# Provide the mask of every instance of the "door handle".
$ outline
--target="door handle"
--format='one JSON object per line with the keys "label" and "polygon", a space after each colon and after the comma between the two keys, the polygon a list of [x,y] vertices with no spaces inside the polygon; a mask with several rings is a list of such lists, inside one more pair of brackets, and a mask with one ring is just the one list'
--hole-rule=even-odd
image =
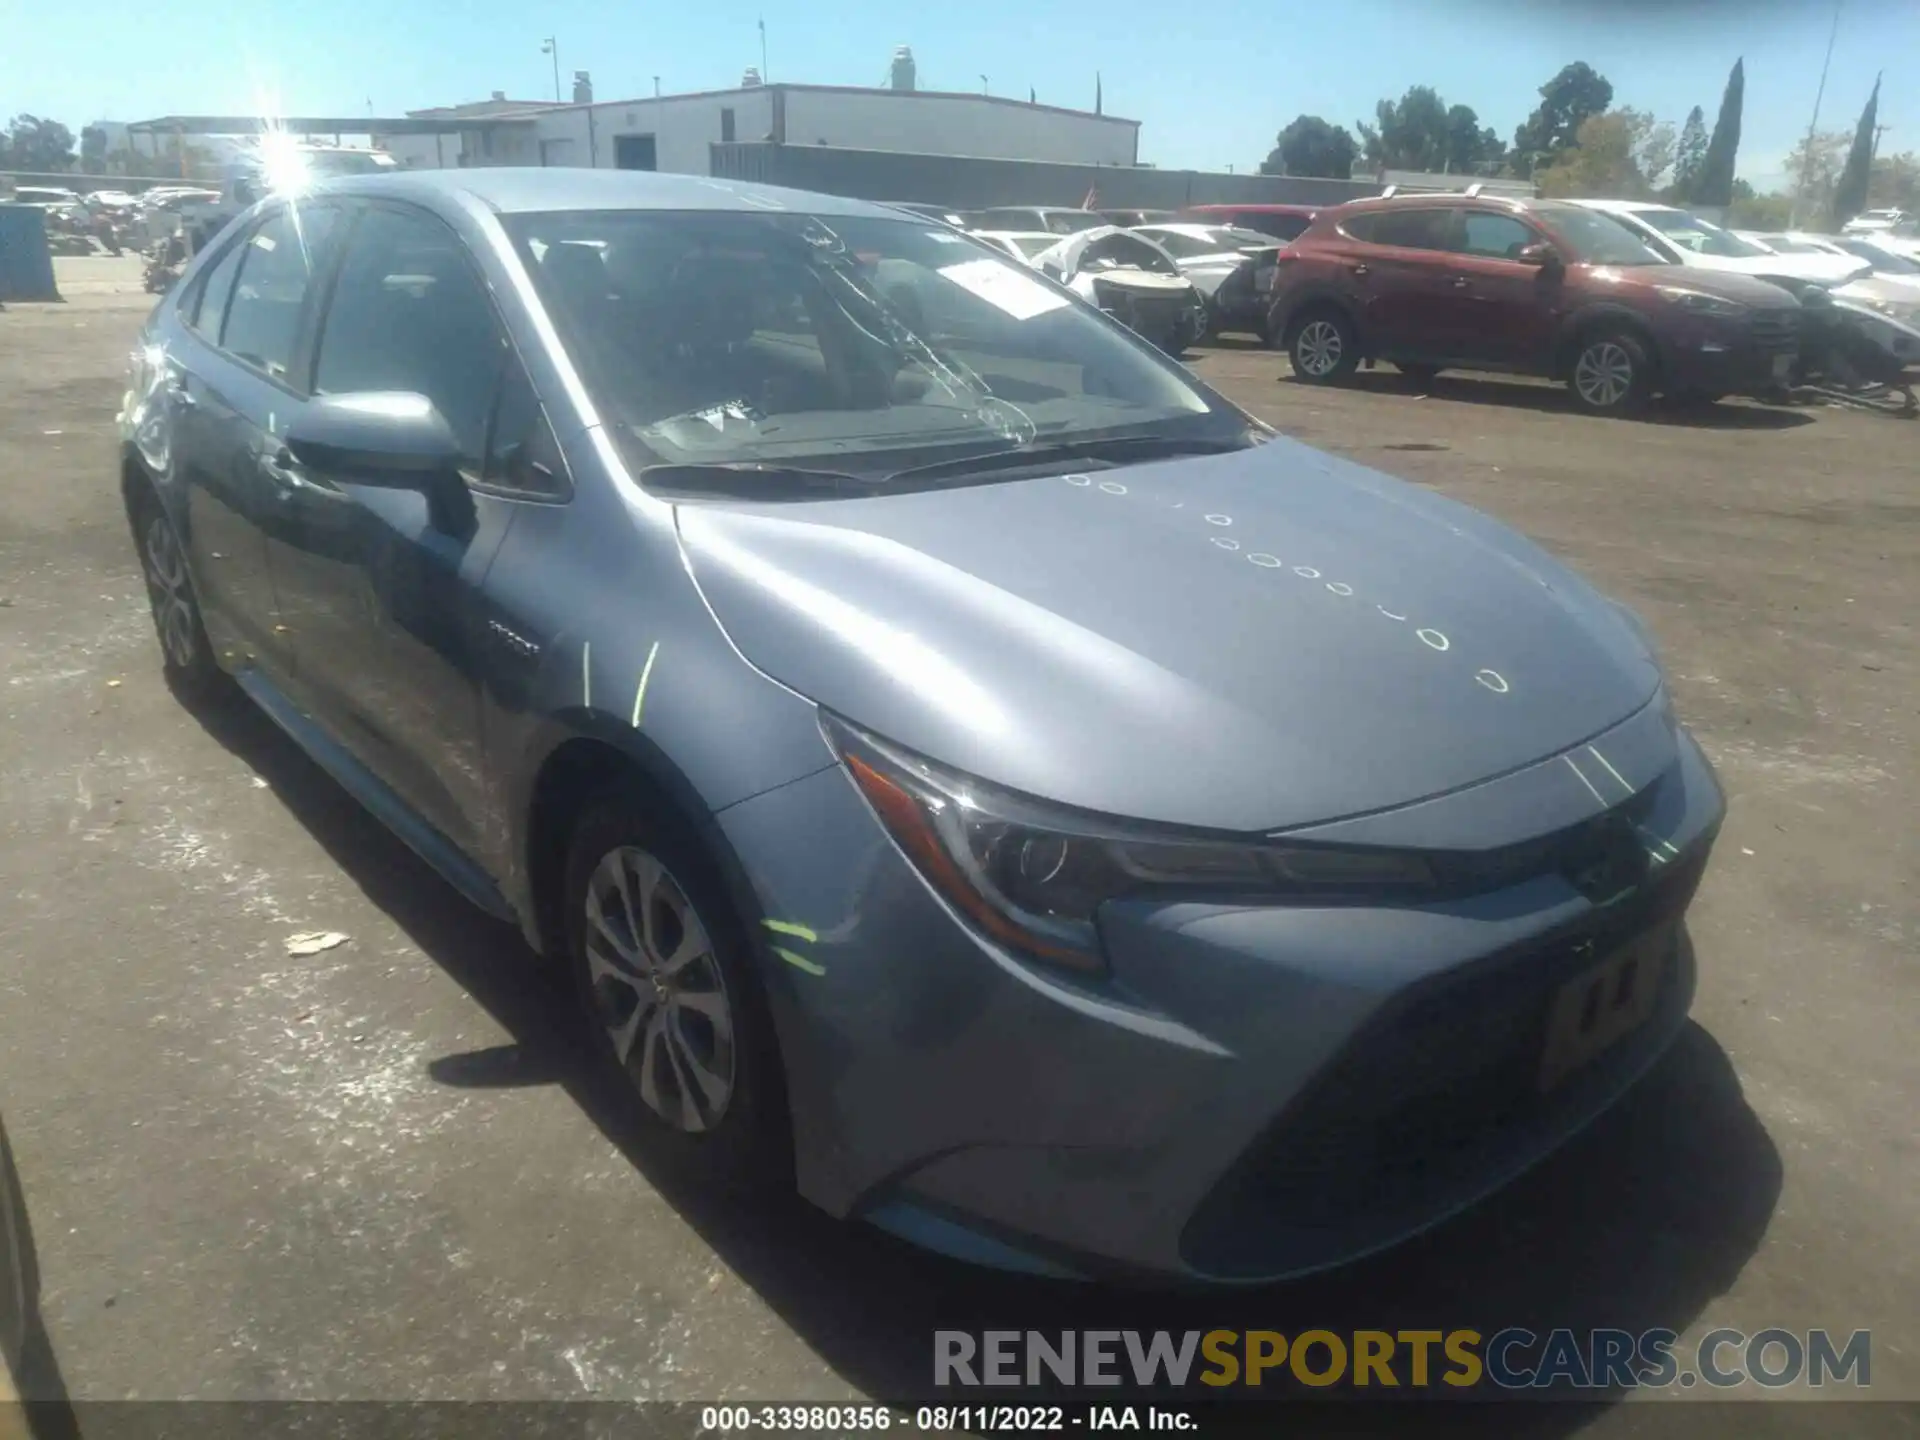
{"label": "door handle", "polygon": [[1454,277],[1451,281],[1452,288],[1460,290],[1464,290],[1470,288],[1470,281],[1464,277]]}
{"label": "door handle", "polygon": [[284,494],[316,491],[322,488],[315,485],[302,474],[296,461],[285,447],[262,457],[259,463],[262,473]]}
{"label": "door handle", "polygon": [[1350,273],[1356,276],[1364,276],[1370,273],[1370,267],[1364,263],[1357,263],[1348,266]]}

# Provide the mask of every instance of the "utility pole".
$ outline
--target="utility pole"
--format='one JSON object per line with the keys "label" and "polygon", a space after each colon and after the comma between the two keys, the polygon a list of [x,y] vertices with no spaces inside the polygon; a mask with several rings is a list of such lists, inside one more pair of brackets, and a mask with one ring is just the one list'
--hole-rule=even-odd
{"label": "utility pole", "polygon": [[763,16],[758,22],[760,46],[762,54],[761,81],[763,85],[771,83],[768,65],[766,28]]}
{"label": "utility pole", "polygon": [[1806,142],[1802,170],[1791,215],[1792,223],[1797,227],[1801,220],[1801,208],[1811,184],[1815,136],[1841,13],[1843,0],[1835,0],[1834,14]]}
{"label": "utility pole", "polygon": [[1870,149],[1870,160],[1877,158],[1881,135],[1893,127],[1885,123],[1878,123],[1875,128]]}
{"label": "utility pole", "polygon": [[542,53],[549,54],[552,58],[554,93],[556,104],[562,100],[560,69],[557,47],[557,38],[549,36],[542,43]]}

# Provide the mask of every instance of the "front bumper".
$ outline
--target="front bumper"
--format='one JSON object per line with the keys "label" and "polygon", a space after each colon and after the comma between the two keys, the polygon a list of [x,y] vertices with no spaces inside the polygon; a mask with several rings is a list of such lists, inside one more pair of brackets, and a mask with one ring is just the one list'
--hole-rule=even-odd
{"label": "front bumper", "polygon": [[1729,394],[1766,394],[1790,384],[1800,348],[1800,316],[1796,310],[1764,310],[1735,321],[1701,320],[1675,326],[1663,345],[1662,361],[1667,390]]}
{"label": "front bumper", "polygon": [[[1645,712],[1595,742],[1633,789],[1636,820],[1661,857],[1647,882],[1627,897],[1598,907],[1556,874],[1464,900],[1408,908],[1301,908],[1142,901],[1108,905],[1101,919],[1112,975],[1086,982],[1003,956],[957,924],[883,835],[844,775],[831,769],[721,813],[771,922],[805,931],[806,970],[769,955],[764,962],[789,1080],[801,1190],[833,1214],[862,1215],[938,1248],[995,1263],[1068,1274],[1257,1282],[1341,1264],[1433,1225],[1531,1166],[1612,1103],[1680,1032],[1694,986],[1690,949],[1678,942],[1648,1021],[1546,1094],[1536,1085],[1548,1005],[1557,987],[1620,941],[1680,916],[1694,892],[1724,808],[1718,785],[1694,742]],[[1482,787],[1535,806],[1554,759]],[[1639,774],[1627,757],[1665,756]],[[1603,804],[1582,791],[1588,817]]]}

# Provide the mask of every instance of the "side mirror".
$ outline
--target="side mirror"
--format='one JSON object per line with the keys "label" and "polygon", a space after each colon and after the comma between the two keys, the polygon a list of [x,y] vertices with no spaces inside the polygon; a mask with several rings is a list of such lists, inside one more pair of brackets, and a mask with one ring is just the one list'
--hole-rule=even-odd
{"label": "side mirror", "polygon": [[370,486],[418,491],[426,497],[431,524],[449,535],[470,533],[474,516],[473,501],[458,470],[465,456],[445,419],[426,396],[408,392],[363,392],[315,397],[286,429],[283,439],[294,459],[317,474]]}
{"label": "side mirror", "polygon": [[344,472],[358,483],[424,490],[435,475],[448,475],[456,471],[463,456],[446,420],[425,396],[406,392],[364,392],[315,397],[289,426],[283,438],[296,459],[319,473]]}
{"label": "side mirror", "polygon": [[1563,263],[1558,251],[1553,245],[1544,241],[1536,241],[1523,246],[1515,257],[1519,263],[1539,267],[1545,270],[1561,269]]}

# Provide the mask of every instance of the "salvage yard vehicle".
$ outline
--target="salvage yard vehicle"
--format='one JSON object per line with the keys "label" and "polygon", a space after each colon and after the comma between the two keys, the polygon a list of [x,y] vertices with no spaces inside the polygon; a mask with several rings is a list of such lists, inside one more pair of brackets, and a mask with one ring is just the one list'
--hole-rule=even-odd
{"label": "salvage yard vehicle", "polygon": [[1285,242],[1291,241],[1305,232],[1319,212],[1319,206],[1276,204],[1203,204],[1186,207],[1175,219],[1255,231]]}
{"label": "salvage yard vehicle", "polygon": [[1668,205],[1637,201],[1581,199],[1569,202],[1610,216],[1630,228],[1672,263],[1769,279],[1785,278],[1828,285],[1841,284],[1868,274],[1868,263],[1844,256],[1810,253],[1777,254],[1705,219]]}
{"label": "salvage yard vehicle", "polygon": [[1034,266],[1039,256],[1059,243],[1061,237],[1051,232],[1033,232],[969,230],[973,238],[989,245],[1023,264]]}
{"label": "salvage yard vehicle", "polygon": [[[592,1052],[662,1166],[721,1185],[796,1185],[818,1207],[967,1259],[1052,1274],[1250,1281],[1338,1265],[1435,1224],[1540,1160],[1614,1103],[1682,1032],[1696,977],[1681,925],[1724,814],[1715,774],[1675,714],[1642,624],[1521,535],[1457,503],[1277,435],[1122,327],[965,238],[864,202],[663,173],[482,167],[347,179],[260,203],[195,260],[142,333],[122,411],[121,482],[170,681],[203,706],[246,696],[449,880],[573,977]],[[890,305],[881,270],[947,298],[925,330]]]}
{"label": "salvage yard vehicle", "polygon": [[1033,259],[1035,267],[1171,355],[1177,355],[1203,337],[1210,327],[1206,299],[1165,250],[1136,231],[1107,226],[1069,236]]}
{"label": "salvage yard vehicle", "polygon": [[1192,222],[1171,222],[1131,227],[1167,251],[1207,303],[1208,333],[1245,332],[1266,340],[1271,291],[1277,267],[1276,257],[1281,242],[1258,232]]}
{"label": "salvage yard vehicle", "polygon": [[1761,279],[1676,266],[1631,229],[1578,204],[1491,196],[1416,195],[1355,201],[1323,213],[1308,233],[1281,252],[1269,326],[1289,352],[1296,377],[1316,385],[1344,380],[1364,358],[1390,361],[1416,383],[1427,383],[1441,368],[1504,371],[1563,379],[1579,407],[1597,414],[1632,414],[1655,394],[1712,400],[1730,393],[1769,393],[1790,381],[1797,353],[1800,306],[1789,293]]}
{"label": "salvage yard vehicle", "polygon": [[969,228],[996,231],[1047,231],[1057,235],[1068,235],[1087,230],[1109,226],[1111,222],[1098,212],[1078,208],[1039,206],[993,207],[971,213],[967,217]]}

